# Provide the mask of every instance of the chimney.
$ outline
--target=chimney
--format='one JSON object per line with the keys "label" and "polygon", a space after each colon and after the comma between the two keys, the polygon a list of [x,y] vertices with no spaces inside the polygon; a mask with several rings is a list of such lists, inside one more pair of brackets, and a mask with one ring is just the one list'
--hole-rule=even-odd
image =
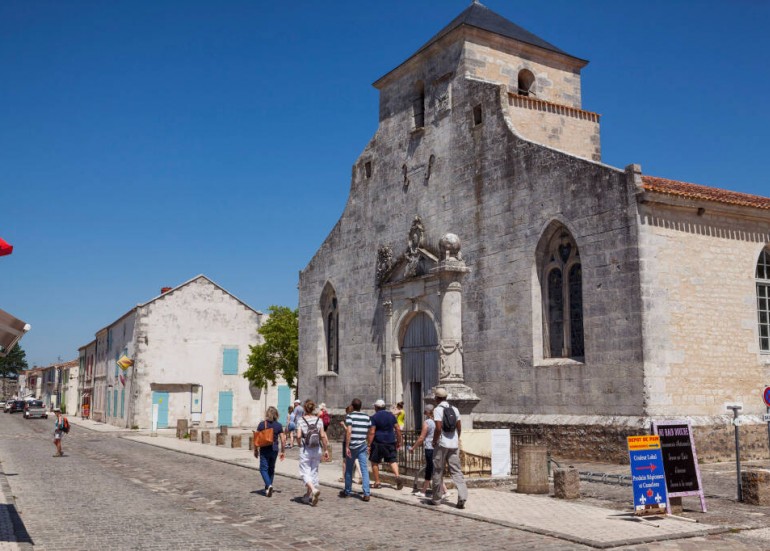
{"label": "chimney", "polygon": [[172,287],[162,287],[161,290],[161,294],[164,294],[172,290]]}

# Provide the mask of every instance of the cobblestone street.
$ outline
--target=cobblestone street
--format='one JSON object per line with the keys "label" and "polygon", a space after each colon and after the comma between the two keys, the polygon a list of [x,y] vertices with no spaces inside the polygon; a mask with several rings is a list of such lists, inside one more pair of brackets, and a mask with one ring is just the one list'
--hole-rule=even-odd
{"label": "cobblestone street", "polygon": [[[436,511],[378,498],[366,503],[356,499],[340,500],[336,489],[324,486],[318,507],[312,508],[297,501],[304,491],[300,480],[279,476],[274,497],[269,499],[261,495],[262,482],[256,470],[127,440],[114,433],[94,432],[76,425],[64,441],[65,458],[52,458],[51,423],[43,420],[26,421],[19,416],[0,416],[0,459],[7,503],[16,505],[4,512],[19,513],[16,528],[19,547],[9,547],[0,531],[0,550],[11,549],[67,550],[74,549],[422,549],[438,546],[444,549],[590,549],[573,542],[448,513],[449,508]],[[768,541],[729,533],[616,548],[644,551],[655,549],[767,549]],[[543,515],[549,514],[546,501]]]}

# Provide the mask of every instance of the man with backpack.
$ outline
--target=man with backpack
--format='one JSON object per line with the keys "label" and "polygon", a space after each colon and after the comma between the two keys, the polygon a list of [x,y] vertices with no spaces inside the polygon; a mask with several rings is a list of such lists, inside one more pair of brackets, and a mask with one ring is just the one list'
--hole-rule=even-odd
{"label": "man with backpack", "polygon": [[443,387],[437,387],[434,392],[436,405],[434,409],[434,420],[436,425],[433,438],[434,456],[434,468],[432,482],[432,499],[428,502],[433,505],[438,505],[442,497],[442,482],[445,463],[448,465],[451,477],[458,491],[457,509],[464,509],[468,494],[462,471],[459,453],[459,439],[461,432],[461,422],[459,410],[447,402],[447,390]]}
{"label": "man with backpack", "polygon": [[61,457],[64,455],[62,449],[62,435],[69,432],[69,423],[66,417],[63,416],[60,408],[55,408],[54,412],[56,416],[56,421],[54,431],[54,444],[57,451],[53,457]]}

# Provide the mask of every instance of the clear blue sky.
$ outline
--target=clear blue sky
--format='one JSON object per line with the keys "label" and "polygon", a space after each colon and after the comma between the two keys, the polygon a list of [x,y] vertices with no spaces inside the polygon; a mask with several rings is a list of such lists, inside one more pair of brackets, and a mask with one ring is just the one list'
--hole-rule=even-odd
{"label": "clear blue sky", "polygon": [[[31,365],[76,358],[78,347],[92,341],[95,331],[157,294],[162,286],[176,286],[201,272],[259,310],[274,304],[296,306],[298,276],[341,214],[348,194],[351,166],[377,128],[378,96],[371,83],[399,64],[470,4],[468,0],[310,1],[280,2],[4,0],[0,5],[0,235],[16,247],[13,255],[0,258],[0,307],[33,325],[22,343]],[[484,5],[573,55],[591,61],[583,72],[583,108],[602,113],[603,162],[620,167],[639,162],[644,173],[769,196],[767,164],[770,150],[770,3],[764,0],[698,1],[646,0],[642,2],[550,0],[535,2],[487,0]]]}

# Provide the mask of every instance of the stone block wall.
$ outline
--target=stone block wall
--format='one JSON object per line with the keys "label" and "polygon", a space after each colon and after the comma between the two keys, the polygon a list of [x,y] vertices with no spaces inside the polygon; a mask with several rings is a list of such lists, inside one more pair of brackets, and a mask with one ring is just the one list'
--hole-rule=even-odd
{"label": "stone block wall", "polygon": [[601,149],[599,115],[585,111],[573,109],[509,93],[509,114],[514,128],[521,137],[590,160],[601,161]]}
{"label": "stone block wall", "polygon": [[759,255],[770,239],[770,219],[748,218],[745,212],[723,210],[715,203],[713,209],[707,207],[699,214],[698,205],[680,200],[668,205],[660,203],[646,203],[640,207],[639,215],[642,287],[645,343],[646,385],[650,415],[718,416],[726,414],[725,402],[737,402],[743,405],[742,414],[761,414],[766,410],[760,396],[770,374],[770,355],[759,353],[755,275]]}
{"label": "stone block wall", "polygon": [[581,81],[580,70],[587,62],[532,47],[522,43],[514,44],[502,37],[489,35],[472,30],[468,30],[466,35],[468,39],[464,46],[461,69],[464,76],[502,84],[512,93],[517,93],[519,71],[526,69],[532,72],[536,79],[532,89],[535,98],[580,109],[581,105]]}

